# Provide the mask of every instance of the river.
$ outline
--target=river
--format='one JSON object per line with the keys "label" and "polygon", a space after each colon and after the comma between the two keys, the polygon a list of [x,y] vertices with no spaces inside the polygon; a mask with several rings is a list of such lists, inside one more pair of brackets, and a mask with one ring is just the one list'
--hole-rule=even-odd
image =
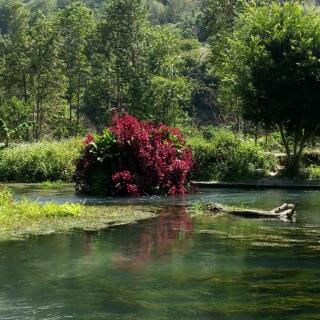
{"label": "river", "polygon": [[[90,205],[105,205],[117,203],[138,203],[146,206],[157,205],[159,213],[156,219],[96,232],[77,232],[33,237],[27,240],[0,242],[0,319],[31,320],[75,319],[80,320],[117,319],[136,320],[188,319],[255,320],[295,320],[320,319],[320,192],[313,191],[201,189],[197,194],[176,198],[161,197],[143,198],[80,198],[75,196],[71,188],[44,190],[34,185],[14,185],[13,189],[18,198],[22,194],[39,201],[54,200],[58,202],[80,201]],[[240,205],[256,208],[270,209],[284,202],[298,203],[298,214],[294,223],[277,220],[251,220],[226,216],[204,216],[191,218],[187,212],[189,204],[198,200]]]}

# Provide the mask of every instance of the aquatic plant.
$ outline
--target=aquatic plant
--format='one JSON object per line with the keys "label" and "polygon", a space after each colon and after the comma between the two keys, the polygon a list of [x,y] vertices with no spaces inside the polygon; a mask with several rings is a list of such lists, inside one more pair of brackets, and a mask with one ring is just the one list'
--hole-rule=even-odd
{"label": "aquatic plant", "polygon": [[73,203],[65,203],[61,204],[51,201],[42,204],[24,197],[19,200],[15,199],[12,193],[9,189],[2,189],[0,192],[0,241],[11,239],[23,239],[32,235],[39,235],[55,233],[67,233],[73,230],[100,230],[116,225],[133,224],[139,221],[156,217],[159,208],[152,206],[126,205],[112,204],[101,206]]}
{"label": "aquatic plant", "polygon": [[72,217],[79,216],[82,212],[83,206],[80,204],[70,204],[72,203],[59,204],[52,202],[48,202],[43,204],[24,198],[18,201],[13,198],[12,192],[8,189],[4,189],[0,191],[0,223],[2,226],[8,226],[16,221],[20,221],[25,220],[26,222],[31,221],[37,219],[45,218],[64,217]]}
{"label": "aquatic plant", "polygon": [[116,114],[113,119],[112,126],[108,128],[100,135],[89,133],[84,142],[82,153],[76,164],[75,182],[77,191],[81,193],[112,195],[148,195],[161,194],[176,195],[186,193],[189,187],[188,179],[190,171],[193,165],[191,148],[187,147],[181,132],[176,128],[171,128],[164,125],[157,126],[151,123],[141,121],[130,115],[126,113],[120,115]]}

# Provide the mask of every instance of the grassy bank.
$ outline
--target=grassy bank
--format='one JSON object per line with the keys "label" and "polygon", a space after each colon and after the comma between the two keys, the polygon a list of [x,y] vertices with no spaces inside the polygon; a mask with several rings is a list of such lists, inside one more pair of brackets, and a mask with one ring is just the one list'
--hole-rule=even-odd
{"label": "grassy bank", "polygon": [[[217,181],[226,182],[245,181],[260,178],[270,171],[274,171],[277,165],[283,166],[285,154],[277,154],[277,159],[270,151],[266,153],[261,143],[256,144],[252,139],[245,140],[232,132],[219,128],[210,128],[202,131],[194,129],[187,134],[187,142],[192,148],[196,165],[191,179],[198,181]],[[82,144],[82,139],[71,139],[66,141],[56,142],[41,142],[23,145],[17,145],[0,151],[0,182],[22,182],[27,183],[42,182],[42,187],[46,189],[72,182],[75,169],[75,160],[79,157]],[[320,181],[320,150],[307,150],[303,157],[302,165],[306,168],[305,174],[298,179]],[[276,150],[276,143],[272,143],[270,138],[270,143]]]}
{"label": "grassy bank", "polygon": [[34,235],[39,235],[63,232],[68,232],[74,230],[97,230],[106,228],[111,226],[134,223],[141,220],[151,218],[156,215],[156,208],[147,208],[140,206],[121,206],[117,205],[105,206],[87,206],[79,204],[59,204],[52,202],[41,204],[24,198],[19,201],[14,200],[11,192],[5,189],[0,192],[0,240],[21,239]]}
{"label": "grassy bank", "polygon": [[16,182],[31,182],[54,181],[58,180],[71,183],[75,168],[74,160],[77,159],[80,153],[81,143],[81,139],[71,139],[66,141],[56,142],[41,142],[23,145],[17,145],[0,151],[0,181],[5,182],[13,181]]}
{"label": "grassy bank", "polygon": [[[220,129],[214,129],[195,134],[188,138],[188,143],[192,146],[196,163],[196,169],[193,175],[193,179],[198,180],[213,180],[226,181],[243,179],[258,175],[262,175],[274,165],[274,159],[269,155],[267,157],[259,146],[255,146],[253,142],[249,141],[245,141],[228,131]],[[17,145],[0,151],[0,181],[5,182],[43,182],[43,188],[50,188],[51,184],[71,182],[75,168],[75,160],[79,157],[81,146],[81,139],[72,139],[67,141],[57,142],[42,142],[25,145]]]}

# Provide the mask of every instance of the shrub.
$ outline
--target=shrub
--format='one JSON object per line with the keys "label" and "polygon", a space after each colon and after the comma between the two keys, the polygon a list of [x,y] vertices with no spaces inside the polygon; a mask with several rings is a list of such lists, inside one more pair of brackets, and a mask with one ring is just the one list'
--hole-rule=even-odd
{"label": "shrub", "polygon": [[309,180],[319,181],[320,179],[320,166],[312,165],[305,169],[305,177]]}
{"label": "shrub", "polygon": [[259,147],[255,146],[253,142],[243,140],[230,132],[220,129],[213,131],[211,128],[210,135],[206,135],[209,139],[200,138],[190,139],[189,142],[193,148],[194,159],[197,164],[197,167],[194,174],[194,179],[200,180],[234,181],[243,178],[249,178],[265,172],[273,167],[275,163],[275,161],[273,157],[264,153]]}
{"label": "shrub", "polygon": [[302,157],[302,161],[305,166],[320,166],[320,154],[319,150],[309,150],[305,152]]}
{"label": "shrub", "polygon": [[184,140],[179,130],[175,128],[170,128],[164,125],[156,126],[150,123],[142,122],[125,113],[121,115],[115,115],[111,127],[104,130],[103,135],[89,134],[86,138],[82,152],[77,164],[75,179],[77,191],[81,193],[112,195],[125,195],[184,194],[188,187],[188,176],[192,166],[192,154],[191,149],[187,148]]}
{"label": "shrub", "polygon": [[285,151],[282,144],[280,132],[276,132],[278,131],[269,133],[267,137],[265,135],[259,138],[257,142],[260,148],[273,153],[284,153]]}
{"label": "shrub", "polygon": [[78,139],[72,139],[60,142],[41,142],[23,145],[17,145],[13,147],[4,149],[0,153],[0,181],[29,182],[55,181],[59,180],[71,183],[75,168],[75,160],[79,157],[81,146],[81,141]]}

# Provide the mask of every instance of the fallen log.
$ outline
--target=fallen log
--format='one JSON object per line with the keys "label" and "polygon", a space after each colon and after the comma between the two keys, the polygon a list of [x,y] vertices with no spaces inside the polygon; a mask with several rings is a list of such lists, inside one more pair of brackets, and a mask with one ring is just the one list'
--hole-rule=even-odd
{"label": "fallen log", "polygon": [[205,205],[204,210],[215,214],[218,213],[224,213],[232,215],[237,216],[248,218],[278,218],[283,219],[290,220],[296,212],[296,205],[292,204],[288,204],[286,203],[270,211],[249,209],[237,208],[223,206],[219,204],[214,203]]}

